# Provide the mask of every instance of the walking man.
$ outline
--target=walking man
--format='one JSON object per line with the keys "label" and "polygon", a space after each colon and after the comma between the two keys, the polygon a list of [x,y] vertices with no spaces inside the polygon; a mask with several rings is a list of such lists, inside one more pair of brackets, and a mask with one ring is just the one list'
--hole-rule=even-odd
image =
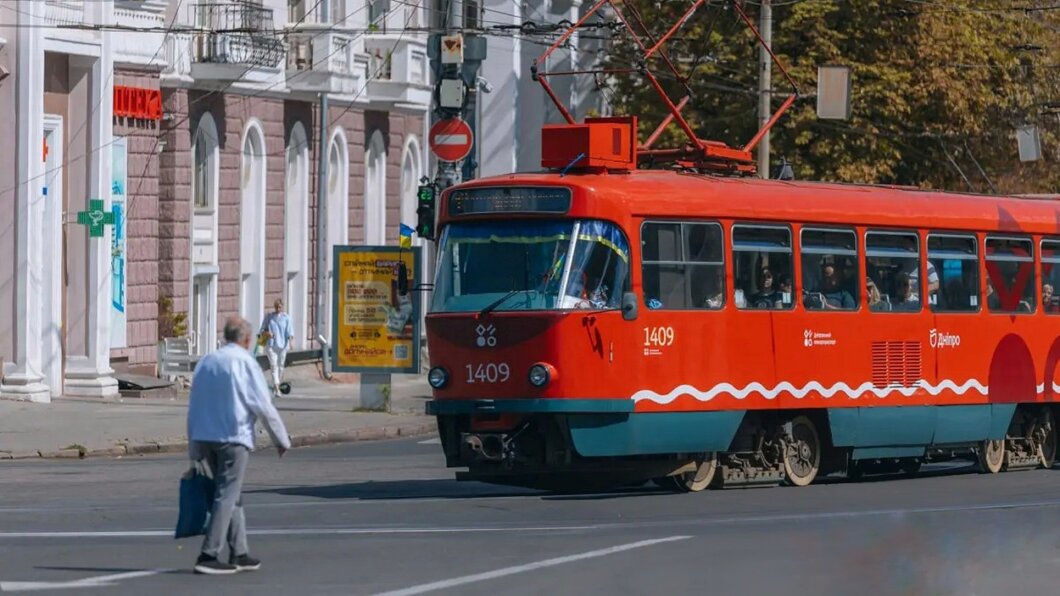
{"label": "walking man", "polygon": [[[206,460],[216,484],[209,524],[200,555],[194,568],[196,573],[219,575],[259,569],[261,562],[249,556],[241,494],[249,453],[254,447],[254,424],[260,418],[281,458],[290,447],[290,441],[284,425],[270,398],[263,373],[256,359],[251,355],[252,329],[249,322],[239,317],[231,317],[226,321],[224,329],[225,346],[203,357],[196,365],[190,393],[187,426],[189,454],[193,461]],[[226,540],[229,548],[228,563],[220,561],[220,553]]]}
{"label": "walking man", "polygon": [[267,341],[265,346],[273,382],[272,388],[274,396],[280,396],[279,388],[282,382],[286,357],[293,335],[293,330],[290,317],[283,309],[284,305],[282,299],[277,299],[274,304],[274,312],[267,314],[259,332],[267,336]]}

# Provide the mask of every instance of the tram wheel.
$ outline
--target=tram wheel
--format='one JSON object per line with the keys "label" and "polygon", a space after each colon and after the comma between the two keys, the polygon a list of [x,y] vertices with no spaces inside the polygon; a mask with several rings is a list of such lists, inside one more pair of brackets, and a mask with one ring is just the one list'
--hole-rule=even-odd
{"label": "tram wheel", "polygon": [[812,421],[804,416],[798,416],[791,421],[791,438],[785,442],[785,449],[783,465],[785,480],[788,484],[795,486],[807,486],[813,482],[820,468],[821,454],[821,447],[819,435]]}
{"label": "tram wheel", "polygon": [[1005,440],[985,440],[980,445],[978,456],[978,466],[981,473],[995,474],[1003,471],[1006,460],[1006,444]]}
{"label": "tram wheel", "polygon": [[697,469],[693,472],[688,472],[667,477],[669,487],[682,492],[700,492],[711,486],[715,481],[719,470],[717,454],[712,452],[696,458]]}
{"label": "tram wheel", "polygon": [[1048,469],[1052,467],[1056,460],[1057,446],[1057,435],[1056,422],[1051,409],[1045,408],[1039,418],[1031,435],[1038,454],[1040,465],[1043,468]]}

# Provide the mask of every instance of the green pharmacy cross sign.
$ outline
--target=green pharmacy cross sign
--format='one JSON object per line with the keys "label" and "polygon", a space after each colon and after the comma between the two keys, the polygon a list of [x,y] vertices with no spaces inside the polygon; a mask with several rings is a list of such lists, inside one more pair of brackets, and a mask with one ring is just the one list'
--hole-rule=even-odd
{"label": "green pharmacy cross sign", "polygon": [[89,210],[77,213],[77,224],[89,226],[89,237],[102,237],[105,225],[115,225],[115,215],[111,212],[104,211],[104,201],[100,200],[89,200]]}

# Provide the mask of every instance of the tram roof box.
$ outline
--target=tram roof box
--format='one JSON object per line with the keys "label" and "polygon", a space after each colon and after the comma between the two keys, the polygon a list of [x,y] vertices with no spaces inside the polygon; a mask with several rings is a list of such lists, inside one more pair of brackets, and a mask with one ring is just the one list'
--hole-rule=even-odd
{"label": "tram roof box", "polygon": [[545,125],[542,130],[542,167],[549,169],[594,169],[631,170],[636,168],[636,139],[637,117],[618,118],[587,118],[583,124]]}

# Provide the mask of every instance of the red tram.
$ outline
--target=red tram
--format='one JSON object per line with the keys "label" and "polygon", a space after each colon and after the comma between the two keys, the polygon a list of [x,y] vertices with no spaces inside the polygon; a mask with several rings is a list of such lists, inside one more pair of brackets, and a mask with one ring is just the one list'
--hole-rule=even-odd
{"label": "red tram", "polygon": [[714,482],[784,481],[803,486],[825,472],[917,467],[924,459],[972,455],[985,471],[1054,464],[1060,411],[1060,310],[1055,292],[1060,275],[1060,202],[845,185],[721,178],[671,172],[634,172],[516,175],[480,180],[448,190],[442,197],[438,273],[427,329],[435,394],[428,411],[437,416],[448,466],[469,468],[462,478],[538,486],[591,475],[626,480],[666,477],[682,489],[699,490]]}
{"label": "red tram", "polygon": [[[923,461],[973,457],[984,472],[1054,465],[1060,412],[1060,203],[1056,199],[980,196],[888,187],[752,179],[751,151],[765,130],[740,149],[696,138],[680,112],[689,99],[673,102],[648,68],[640,70],[664,100],[671,114],[642,145],[637,142],[637,119],[593,119],[578,125],[550,91],[546,72],[534,72],[568,123],[545,127],[542,140],[544,173],[507,175],[456,186],[441,195],[437,273],[427,329],[434,397],[427,411],[436,416],[448,467],[466,468],[457,478],[526,486],[564,486],[574,482],[638,482],[650,479],[692,492],[723,483],[783,482],[803,487],[824,473],[915,472]],[[660,38],[639,37],[615,1],[599,0],[583,19],[609,4],[650,58],[688,18]],[[650,149],[664,127],[676,121],[690,139],[681,149]],[[668,172],[637,169],[659,159],[674,164]],[[795,99],[797,89],[769,121],[768,128]],[[539,64],[572,33],[572,28],[545,53]],[[732,7],[753,31],[753,25],[736,3]]]}

